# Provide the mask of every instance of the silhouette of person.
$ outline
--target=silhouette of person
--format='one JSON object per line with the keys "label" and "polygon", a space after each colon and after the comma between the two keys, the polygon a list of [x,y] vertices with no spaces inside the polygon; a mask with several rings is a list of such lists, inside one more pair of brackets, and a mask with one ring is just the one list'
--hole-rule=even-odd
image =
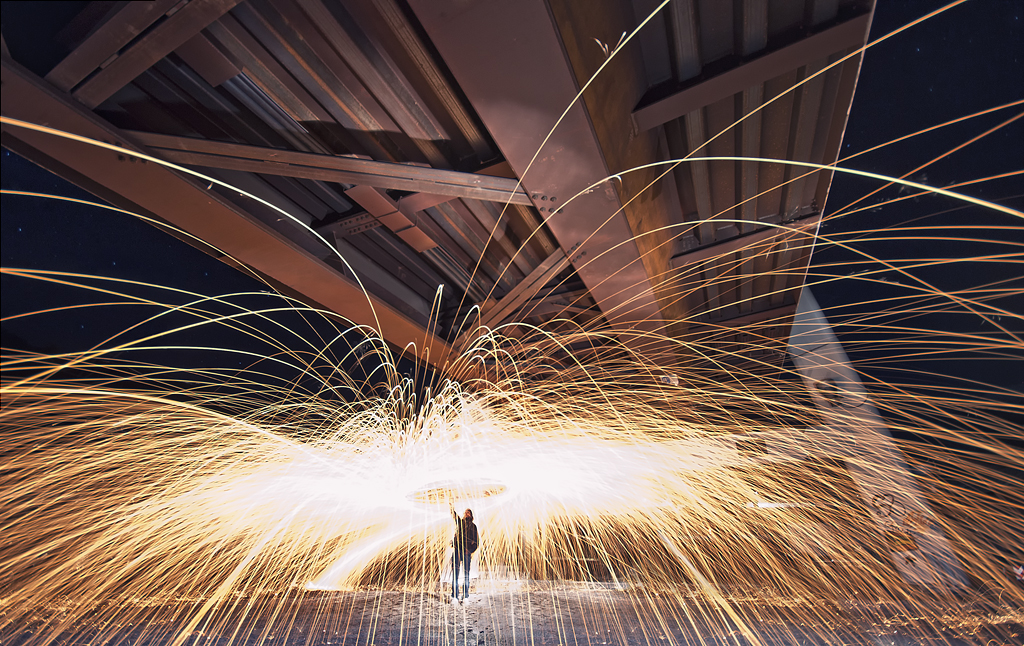
{"label": "silhouette of person", "polygon": [[[454,549],[452,566],[453,573],[452,597],[460,601],[468,597],[469,593],[471,559],[478,546],[478,531],[473,519],[473,513],[471,509],[466,509],[463,516],[459,517],[454,508],[454,504],[449,500],[451,514],[456,523],[456,531],[451,543]],[[463,594],[460,599],[458,587],[460,564],[464,572],[464,579]]]}

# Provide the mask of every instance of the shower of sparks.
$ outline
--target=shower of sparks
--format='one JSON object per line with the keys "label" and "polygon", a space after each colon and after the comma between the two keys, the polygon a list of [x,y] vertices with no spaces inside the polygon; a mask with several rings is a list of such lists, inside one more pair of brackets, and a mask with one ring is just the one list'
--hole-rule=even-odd
{"label": "shower of sparks", "polygon": [[[907,393],[896,383],[877,391],[876,404],[908,421],[906,430],[967,446],[958,454],[916,449],[932,467],[919,481],[934,508],[887,509],[892,525],[880,528],[874,512],[861,503],[849,473],[887,468],[867,450],[837,457],[837,439],[794,380],[700,361],[707,349],[651,334],[578,330],[556,334],[537,329],[516,338],[484,334],[446,370],[451,375],[417,403],[416,384],[404,379],[381,386],[340,378],[342,359],[333,367],[352,397],[338,398],[297,388],[281,388],[272,404],[260,393],[213,394],[201,370],[190,384],[163,368],[114,359],[129,343],[84,355],[52,357],[8,353],[4,359],[2,427],[5,458],[0,484],[4,539],[0,556],[6,626],[39,626],[29,644],[100,625],[114,634],[128,624],[152,626],[151,639],[172,627],[178,644],[195,630],[237,635],[239,644],[262,622],[287,619],[305,596],[320,591],[384,588],[436,590],[443,575],[451,529],[446,503],[473,508],[485,543],[476,565],[483,580],[612,580],[622,588],[679,595],[704,594],[741,628],[766,618],[732,599],[737,590],[766,590],[792,601],[794,614],[821,612],[798,599],[867,598],[894,604],[910,616],[936,617],[950,597],[949,563],[931,561],[923,565],[934,584],[928,595],[901,574],[892,559],[941,533],[951,538],[970,576],[1004,586],[1018,608],[1021,596],[990,544],[1012,545],[1023,532],[1021,489],[1009,471],[1022,457],[1018,446],[999,442],[1020,435],[1002,417],[1021,408],[990,399],[982,383],[959,392]],[[1012,357],[1021,343],[966,337],[945,341]],[[278,358],[310,377],[325,373],[293,351]],[[953,421],[969,416],[974,430],[946,430],[934,419],[937,410]],[[897,350],[911,354],[931,340],[921,331]],[[226,323],[195,304],[189,311],[207,326]],[[49,368],[73,364],[81,370],[73,379]],[[957,299],[983,309],[985,289],[977,299],[962,293]]]}
{"label": "shower of sparks", "polygon": [[[595,625],[627,642],[623,603],[634,613],[646,641],[704,626],[721,644],[739,634],[750,643],[796,641],[798,625],[833,643],[844,642],[848,626],[899,627],[909,634],[1018,625],[1024,620],[1021,574],[1024,501],[1021,397],[982,382],[926,387],[921,372],[871,386],[848,409],[837,404],[853,392],[823,379],[808,393],[798,369],[777,360],[786,348],[771,330],[792,321],[777,320],[687,335],[688,320],[662,322],[664,334],[555,320],[540,327],[517,323],[487,331],[468,321],[460,350],[434,373],[419,365],[415,378],[403,377],[397,357],[374,332],[277,294],[202,295],[103,277],[4,267],[3,275],[102,293],[105,307],[148,311],[124,332],[87,351],[55,356],[3,350],[0,421],[0,642],[39,645],[74,641],[185,644],[216,634],[222,643],[323,643],[352,621],[351,599],[372,589],[433,598],[444,591],[453,526],[448,507],[473,509],[483,542],[474,560],[475,590],[521,590],[527,614],[537,582],[607,583],[587,589],[601,614]],[[1021,315],[999,304],[1024,295],[1019,281],[945,291],[913,276],[923,266],[1024,263],[1024,244],[992,239],[995,227],[978,228],[970,242],[989,252],[958,259],[871,257],[865,244],[945,239],[941,228],[906,226],[828,238],[809,231],[789,243],[794,251],[838,247],[863,254],[858,264],[815,265],[805,284],[823,287],[844,280],[903,286],[837,326],[883,339],[885,360],[870,360],[894,371],[904,359],[1021,361]],[[211,356],[242,356],[262,344],[244,371],[213,367],[183,370],[138,359],[175,350],[175,334],[195,327],[238,334],[240,347],[187,348]],[[736,256],[717,259],[716,278],[697,278],[704,265],[662,277],[658,288],[680,303],[696,290],[726,284]],[[407,616],[373,611],[372,622],[396,621],[401,643],[451,642],[419,614]],[[972,317],[990,331],[952,335],[919,327],[934,314]],[[960,198],[953,190],[839,168],[914,190]],[[1023,230],[1021,212],[968,197],[1006,218],[1000,232]],[[870,425],[872,406],[884,415],[896,440]],[[512,633],[507,643],[533,643],[533,634]],[[353,629],[373,643],[374,626]],[[785,267],[761,279],[788,278]]]}

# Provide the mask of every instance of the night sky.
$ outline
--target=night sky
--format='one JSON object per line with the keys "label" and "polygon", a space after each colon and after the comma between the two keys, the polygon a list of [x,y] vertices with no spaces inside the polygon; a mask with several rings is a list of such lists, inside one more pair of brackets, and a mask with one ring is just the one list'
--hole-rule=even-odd
{"label": "night sky", "polygon": [[[1024,98],[1024,67],[1021,60],[1023,2],[976,0],[913,28],[869,51],[862,69],[843,148],[844,156],[946,120]],[[4,196],[2,207],[2,255],[4,267],[47,269],[126,279],[208,294],[269,291],[264,285],[152,227],[123,214],[38,199]],[[3,346],[50,353],[86,349],[155,311],[136,305],[79,310],[4,322]],[[878,230],[908,222],[931,226],[973,224],[987,226],[1021,226],[1018,219],[958,204],[947,198],[927,197],[861,212],[831,223],[822,231],[832,236],[859,230]],[[1019,121],[911,178],[938,187],[1024,168],[1024,129]],[[853,160],[852,167],[898,176],[1022,111],[1018,106]],[[95,302],[97,297],[70,287],[45,286],[35,281],[4,276],[2,282],[2,316],[77,303]],[[2,187],[94,199],[86,193],[5,150],[2,165]],[[1019,266],[974,264],[945,267],[922,273],[922,277],[946,290],[997,280],[1012,280],[1017,289],[1024,287]],[[865,241],[857,244],[867,253],[884,258],[956,257],[993,252],[963,242],[891,243]],[[853,279],[814,290],[819,302],[839,320],[857,312],[858,303],[900,285],[865,284]],[[1024,362],[964,362],[943,369],[1024,392]],[[943,4],[879,0],[871,35],[875,39]],[[1016,177],[957,190],[1024,209],[1022,181]],[[826,213],[833,212],[878,186],[876,182],[839,175],[834,180]],[[174,343],[233,346],[248,343],[227,332],[205,331],[175,336]],[[180,351],[160,355],[159,360],[183,367],[210,362],[244,366],[245,357],[204,357]],[[940,316],[925,322],[934,329],[963,332],[984,323]],[[827,250],[815,256],[817,265],[852,262],[854,257]],[[273,296],[246,296],[238,300],[251,308],[279,304]],[[845,337],[857,358],[871,338],[851,332]],[[1024,243],[1021,228],[1010,232],[989,232],[986,237]],[[188,298],[139,287],[139,291],[178,304]],[[1024,311],[1024,297],[1004,298],[1000,304],[1017,313]],[[898,194],[894,188],[869,199],[875,205]],[[843,273],[826,267],[825,274]],[[170,318],[158,325],[183,320]]]}
{"label": "night sky", "polygon": [[[937,124],[1024,98],[1022,22],[1024,2],[975,1],[951,9],[884,42],[868,51],[861,72],[843,144],[845,156]],[[1020,248],[967,242],[965,237],[1024,244],[1024,230],[1019,219],[938,196],[929,196],[880,207],[828,222],[821,231],[827,235],[876,230],[875,238],[885,236],[887,227],[904,225],[934,228],[935,235],[950,236],[950,241],[855,242],[856,249],[884,260],[939,258],[957,259],[997,253],[1020,253]],[[915,181],[937,187],[1024,169],[1024,124],[1018,121],[909,177]],[[849,166],[898,177],[1024,111],[1019,105],[867,154],[852,161]],[[1019,315],[1024,313],[1024,270],[1007,263],[949,263],[910,273],[947,292],[1005,280],[1019,294],[997,300],[998,305]],[[834,324],[863,313],[861,302],[882,297],[895,298],[907,294],[906,279],[892,272],[882,276],[888,284],[846,280],[813,290]],[[900,366],[977,380],[1020,392],[1024,391],[1024,359],[1015,362],[962,359],[955,362],[904,364]],[[934,2],[882,2],[876,10],[870,38],[878,38],[945,4]],[[1023,210],[1024,183],[1019,176],[951,190]],[[990,324],[973,315],[937,315],[913,320],[915,327],[954,334],[995,332]],[[825,215],[835,212],[879,186],[876,182],[846,175],[834,179]],[[840,328],[839,333],[853,359],[879,362],[879,351],[870,345],[877,335]],[[833,248],[815,254],[814,263],[823,275],[841,275],[878,267],[861,264],[839,272],[830,263],[857,261],[853,254]],[[901,194],[895,187],[868,199],[857,206],[878,205]],[[1024,332],[1022,322],[1004,317],[999,321],[1020,335]],[[908,375],[881,371],[879,378],[905,380]],[[994,231],[997,226],[1018,228],[1013,231]],[[939,232],[938,226],[957,228]]]}

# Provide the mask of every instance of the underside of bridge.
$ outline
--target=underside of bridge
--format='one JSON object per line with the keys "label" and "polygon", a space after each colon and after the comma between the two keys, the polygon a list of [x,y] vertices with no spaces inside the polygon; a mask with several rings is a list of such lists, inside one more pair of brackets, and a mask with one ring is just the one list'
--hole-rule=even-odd
{"label": "underside of bridge", "polygon": [[660,8],[655,0],[244,0],[156,0],[152,2],[58,2],[45,25],[5,2],[3,21],[2,115],[99,140],[201,172],[225,183],[217,184],[128,154],[6,124],[2,144],[122,208],[162,220],[208,244],[193,243],[233,264],[241,262],[290,294],[378,330],[397,349],[413,344],[434,364],[458,343],[459,325],[476,305],[486,327],[516,321],[549,326],[632,327],[721,347],[736,342],[750,324],[765,338],[753,351],[760,361],[781,362],[832,173],[812,168],[734,158],[761,158],[828,164],[837,160],[871,18],[873,0],[676,0]]}

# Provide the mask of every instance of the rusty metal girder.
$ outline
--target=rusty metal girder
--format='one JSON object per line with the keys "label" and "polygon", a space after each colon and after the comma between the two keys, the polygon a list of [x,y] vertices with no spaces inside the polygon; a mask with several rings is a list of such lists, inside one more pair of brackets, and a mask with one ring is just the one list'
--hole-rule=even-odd
{"label": "rusty metal girder", "polygon": [[437,242],[416,225],[419,218],[415,213],[410,213],[411,217],[401,212],[399,204],[393,200],[383,190],[367,186],[357,186],[346,191],[346,195],[361,205],[375,218],[413,248],[418,254],[438,246]]}
{"label": "rusty metal girder", "polygon": [[642,131],[655,127],[745,90],[760,85],[786,71],[792,70],[848,48],[861,46],[866,43],[872,15],[869,11],[781,48],[759,56],[706,80],[702,80],[671,95],[637,108],[632,115],[638,129]]}
{"label": "rusty metal girder", "polygon": [[[318,258],[213,193],[193,179],[157,164],[128,158],[113,151],[43,133],[4,126],[4,142],[16,142],[19,150],[79,185],[123,207],[153,215],[205,241],[311,302],[340,314],[353,323],[374,327],[387,342],[400,349],[414,343],[421,358],[434,365],[442,365],[450,353],[449,345],[374,295],[365,295],[358,285]],[[4,116],[31,122],[133,149],[124,134],[6,57],[2,62],[0,110]]]}
{"label": "rusty metal girder", "polygon": [[491,307],[485,307],[481,315],[481,326],[492,328],[500,324],[530,299],[534,295],[540,292],[548,282],[556,277],[565,267],[566,256],[561,250],[557,250],[546,259],[499,301]]}
{"label": "rusty metal girder", "polygon": [[[460,2],[452,0],[414,0],[409,4],[513,170],[519,177],[559,243],[610,323],[654,329],[663,325],[663,316],[615,187],[608,182],[586,192],[587,187],[611,174],[584,103],[577,101],[544,145],[544,140],[560,116],[575,98],[580,88],[548,5],[542,0],[528,0],[512,3],[495,0]],[[568,200],[581,191],[585,193],[567,204]]]}
{"label": "rusty metal girder", "polygon": [[77,85],[106,62],[113,59],[122,48],[126,46],[146,29],[178,4],[178,0],[156,0],[152,2],[136,3],[126,3],[94,30],[70,53],[46,75],[45,79],[59,89],[65,91],[70,91]]}
{"label": "rusty metal girder", "polygon": [[767,249],[779,239],[804,237],[808,240],[812,240],[821,218],[820,212],[783,225],[764,228],[752,233],[731,238],[721,242],[695,249],[673,257],[670,264],[673,270],[684,270],[691,266],[742,251],[750,251],[758,255],[767,253]]}
{"label": "rusty metal girder", "polygon": [[511,179],[413,165],[340,156],[310,153],[135,131],[128,131],[133,140],[152,149],[154,155],[178,164],[225,169],[369,186],[378,188],[431,193],[451,197],[464,197],[503,203],[530,204],[529,196]]}
{"label": "rusty metal girder", "polygon": [[206,27],[238,4],[241,0],[192,0],[170,16],[106,65],[98,72],[73,91],[73,96],[89,108],[95,108],[145,71],[158,61],[198,34]]}

